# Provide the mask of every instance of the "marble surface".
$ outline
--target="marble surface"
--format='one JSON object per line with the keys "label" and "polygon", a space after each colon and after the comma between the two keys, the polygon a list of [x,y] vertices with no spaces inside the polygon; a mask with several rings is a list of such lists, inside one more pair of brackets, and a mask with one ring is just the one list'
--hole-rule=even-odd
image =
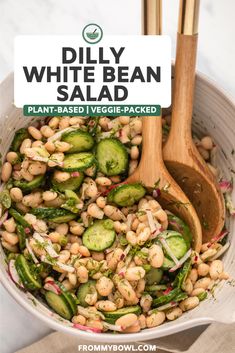
{"label": "marble surface", "polygon": [[[0,25],[0,82],[13,69],[13,38],[19,34],[72,34],[81,33],[82,28],[88,23],[94,22],[102,26],[105,33],[112,34],[140,34],[140,0],[134,0],[51,0],[23,0],[19,1],[13,0],[0,0],[0,12],[1,16]],[[199,45],[198,56],[198,69],[216,81],[235,98],[235,72],[234,68],[235,50],[234,42],[235,28],[234,14],[235,10],[235,0],[201,0],[201,7]],[[29,343],[46,334],[51,330],[29,314],[16,303],[0,284],[0,353],[11,353]],[[172,55],[174,57],[176,30],[177,26],[178,0],[164,0],[163,31],[172,37],[173,48]]]}

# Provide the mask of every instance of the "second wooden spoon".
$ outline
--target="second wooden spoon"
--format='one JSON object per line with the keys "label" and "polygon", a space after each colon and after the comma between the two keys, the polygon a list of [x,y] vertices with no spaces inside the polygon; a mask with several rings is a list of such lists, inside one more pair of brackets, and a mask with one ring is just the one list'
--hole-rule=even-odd
{"label": "second wooden spoon", "polygon": [[203,238],[203,242],[209,241],[214,236],[218,235],[221,231],[224,225],[225,211],[223,197],[221,193],[214,177],[193,143],[191,130],[193,103],[196,55],[197,47],[197,27],[199,7],[199,0],[181,0],[180,6],[179,25],[174,81],[174,86],[171,127],[168,139],[164,147],[163,152],[164,160],[168,170],[189,198],[196,210],[202,224]]}
{"label": "second wooden spoon", "polygon": [[[192,232],[194,243],[193,245],[196,251],[200,251],[201,243],[201,225],[195,210],[187,197],[169,174],[164,164],[162,156],[162,125],[161,116],[157,116],[153,117],[149,116],[142,117],[143,126],[142,133],[143,139],[141,159],[139,165],[135,171],[127,180],[128,183],[141,182],[147,187],[154,188],[155,184],[158,183],[158,187],[161,192],[158,199],[160,203],[164,208],[169,210],[176,214],[188,224]],[[160,34],[161,22],[161,0],[145,0],[143,13],[144,17],[144,34]]]}

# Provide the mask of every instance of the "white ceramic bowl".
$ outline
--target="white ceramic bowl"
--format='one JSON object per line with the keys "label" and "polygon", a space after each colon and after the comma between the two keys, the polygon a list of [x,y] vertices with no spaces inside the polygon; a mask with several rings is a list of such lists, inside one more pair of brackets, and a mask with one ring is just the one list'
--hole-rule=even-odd
{"label": "white ceramic bowl", "polygon": [[[44,305],[33,298],[31,294],[20,291],[11,280],[7,272],[7,268],[4,259],[4,254],[1,248],[0,259],[0,268],[1,282],[7,290],[18,303],[49,326],[58,331],[62,331],[90,341],[101,342],[128,342],[149,340],[169,335],[196,326],[214,322],[235,323],[235,291],[233,286],[228,283],[222,283],[215,289],[215,297],[200,303],[200,306],[193,310],[184,314],[183,316],[175,321],[166,323],[158,327],[144,330],[136,334],[115,335],[108,333],[97,334],[81,331],[71,327],[71,323],[58,317],[54,314]],[[193,126],[194,132],[200,135],[210,134],[219,147],[218,164],[227,178],[230,179],[232,169],[235,174],[235,159],[232,150],[235,149],[235,103],[230,99],[219,89],[212,83],[198,73],[196,82],[195,103],[193,121]],[[1,153],[4,158],[13,136],[15,130],[27,124],[31,118],[22,118],[22,110],[14,108],[13,101],[13,75],[10,75],[0,86],[0,125]],[[229,222],[230,237],[231,245],[224,257],[225,270],[230,273],[232,277],[235,277],[235,268],[234,264],[235,258],[235,224],[234,219]]]}

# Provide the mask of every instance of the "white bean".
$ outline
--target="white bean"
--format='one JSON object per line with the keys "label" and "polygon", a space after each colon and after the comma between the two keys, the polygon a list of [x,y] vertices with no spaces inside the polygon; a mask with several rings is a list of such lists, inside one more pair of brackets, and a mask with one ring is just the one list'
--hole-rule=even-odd
{"label": "white bean", "polygon": [[131,285],[126,279],[121,279],[123,280],[119,280],[117,284],[117,287],[119,291],[126,300],[131,301],[136,300],[136,298],[137,298],[134,290]]}
{"label": "white bean", "polygon": [[19,241],[18,235],[14,233],[11,233],[7,231],[2,231],[1,234],[4,240],[10,244],[12,245],[16,245]]}
{"label": "white bean", "polygon": [[69,260],[70,256],[70,252],[67,250],[62,250],[59,255],[58,260],[59,261],[63,263],[65,263]]}
{"label": "white bean", "polygon": [[49,153],[53,153],[55,150],[55,146],[53,142],[49,141],[47,141],[44,146]]}
{"label": "white bean", "polygon": [[139,158],[139,150],[137,146],[132,146],[130,151],[130,155],[131,159],[136,160]]}
{"label": "white bean", "polygon": [[36,193],[32,193],[23,197],[22,202],[24,206],[35,208],[39,206],[39,205],[42,201],[42,196],[40,192],[34,192]]}
{"label": "white bean", "polygon": [[104,276],[103,276],[97,281],[96,286],[96,288],[98,292],[101,296],[107,296],[111,293],[114,286],[112,280]]}
{"label": "white bean", "polygon": [[196,283],[194,285],[194,289],[199,288],[207,289],[211,282],[211,279],[209,277],[205,277],[203,278],[202,278],[196,281]]}
{"label": "white bean", "polygon": [[198,265],[198,270],[197,268],[198,275],[202,277],[207,276],[207,273],[208,275],[210,269],[209,265],[205,264],[206,263],[202,263]]}
{"label": "white bean", "polygon": [[128,268],[125,273],[125,278],[129,281],[137,281],[143,278],[144,278],[145,274],[145,270],[141,267],[140,266],[136,266],[134,267]]}
{"label": "white bean", "polygon": [[22,168],[20,172],[21,174],[21,175],[25,180],[30,182],[31,181],[35,178],[34,177],[30,172],[29,174],[29,171],[23,169]]}
{"label": "white bean", "polygon": [[16,224],[14,218],[12,217],[10,218],[3,223],[4,226],[7,232],[8,231],[10,233],[14,233],[16,228]]}
{"label": "white bean", "polygon": [[73,316],[72,321],[74,324],[86,325],[86,319],[85,317],[81,315],[76,315],[78,316]]}
{"label": "white bean", "polygon": [[100,177],[96,178],[95,182],[99,185],[104,186],[109,186],[113,183],[112,182],[109,178],[105,177]]}
{"label": "white bean", "polygon": [[70,232],[75,235],[81,236],[84,232],[85,229],[81,223],[74,222],[70,227]]}
{"label": "white bean", "polygon": [[12,164],[16,162],[18,159],[18,154],[15,152],[11,151],[7,153],[6,158],[7,161]]}
{"label": "white bean", "polygon": [[188,277],[191,281],[193,284],[197,281],[198,277],[197,269],[192,269],[190,272],[189,276]]}
{"label": "white bean", "polygon": [[105,207],[106,203],[106,198],[102,196],[101,196],[97,198],[96,202],[99,208],[100,207],[102,209]]}
{"label": "white bean", "polygon": [[14,187],[10,190],[10,195],[11,199],[15,202],[21,202],[23,198],[23,194],[20,188]]}
{"label": "white bean", "polygon": [[93,203],[89,205],[87,209],[87,213],[92,217],[98,219],[103,219],[104,215],[104,212],[98,207],[96,203]]}
{"label": "white bean", "polygon": [[197,288],[193,290],[190,294],[190,296],[199,296],[197,295],[201,294],[205,292],[205,289],[203,288]]}
{"label": "white bean", "polygon": [[63,141],[57,141],[53,144],[55,145],[56,151],[61,152],[67,152],[71,147],[72,146],[68,143]]}
{"label": "white bean", "polygon": [[40,131],[36,128],[33,126],[29,126],[28,129],[29,134],[36,140],[40,140],[42,139],[42,135]]}
{"label": "white bean", "polygon": [[123,213],[116,207],[115,206],[107,205],[104,208],[104,214],[109,218],[115,221],[119,221],[123,219],[124,217]]}
{"label": "white bean", "polygon": [[132,159],[129,163],[129,172],[128,170],[129,175],[133,174],[133,173],[136,169],[138,165],[138,160],[136,160]]}
{"label": "white bean", "polygon": [[56,171],[55,170],[54,176],[55,180],[60,183],[61,182],[68,181],[66,180],[70,179],[70,174],[68,172]]}
{"label": "white bean", "polygon": [[138,318],[136,314],[130,313],[131,314],[127,314],[122,316],[118,319],[115,321],[115,325],[117,325],[123,327],[129,327],[133,325],[137,322]]}
{"label": "white bean", "polygon": [[136,135],[131,141],[132,145],[140,145],[142,142],[142,136],[140,135]]}
{"label": "white bean", "polygon": [[166,316],[168,320],[172,321],[178,318],[182,315],[183,311],[178,307],[174,308],[173,308],[169,310],[166,312]]}
{"label": "white bean", "polygon": [[201,141],[201,146],[206,150],[212,150],[213,146],[213,141],[211,137],[210,136],[206,136],[202,138]]}
{"label": "white bean", "polygon": [[70,123],[70,118],[66,116],[67,117],[62,117],[59,122],[59,129],[61,130],[66,128],[69,127]]}
{"label": "white bean", "polygon": [[43,192],[42,197],[44,201],[51,201],[56,199],[57,195],[58,194],[54,191],[48,191],[50,190]]}
{"label": "white bean", "polygon": [[79,282],[82,283],[86,283],[88,280],[88,271],[85,266],[79,266],[76,271],[78,279]]}
{"label": "white bean", "polygon": [[54,135],[55,132],[49,127],[51,126],[45,125],[41,127],[40,130],[41,134],[45,137],[48,138]]}
{"label": "white bean", "polygon": [[120,122],[122,125],[126,125],[129,124],[130,120],[130,117],[128,116],[121,116],[118,118]]}
{"label": "white bean", "polygon": [[7,162],[5,162],[2,167],[1,178],[3,182],[7,182],[9,179],[11,175],[12,171],[12,167],[11,163]]}
{"label": "white bean", "polygon": [[137,244],[139,245],[143,245],[149,238],[151,234],[151,231],[149,227],[145,227],[144,230],[139,233],[137,237]]}
{"label": "white bean", "polygon": [[27,139],[23,140],[23,141],[20,147],[20,152],[21,154],[25,154],[25,149],[30,148],[32,144],[32,143],[31,139]]}
{"label": "white bean", "polygon": [[59,118],[58,117],[55,117],[51,118],[51,119],[48,124],[52,129],[56,129],[58,127],[59,123]]}
{"label": "white bean", "polygon": [[193,296],[195,297],[191,297],[187,298],[184,300],[180,302],[179,306],[182,311],[187,311],[193,309],[199,305],[199,300],[197,296]]}
{"label": "white bean", "polygon": [[144,296],[143,294],[140,300],[140,305],[142,308],[144,313],[148,312],[150,310],[152,303],[153,299],[149,294],[145,294]]}
{"label": "white bean", "polygon": [[38,175],[47,173],[46,172],[47,168],[46,164],[39,162],[35,162],[30,164],[28,170],[30,173],[31,174],[35,176]]}
{"label": "white bean", "polygon": [[162,248],[158,245],[155,244],[150,247],[149,252],[148,259],[152,267],[156,268],[160,268],[162,265],[164,261],[164,256]]}
{"label": "white bean", "polygon": [[69,226],[68,225],[67,223],[62,223],[58,225],[55,230],[62,235],[67,235]]}
{"label": "white bean", "polygon": [[107,312],[111,311],[115,311],[117,309],[116,304],[108,300],[102,300],[98,301],[95,305],[95,307],[99,310]]}
{"label": "white bean", "polygon": [[133,246],[135,246],[137,243],[137,238],[135,232],[131,231],[128,231],[126,235],[126,240]]}
{"label": "white bean", "polygon": [[210,277],[214,280],[217,280],[220,276],[223,271],[223,262],[220,260],[213,260],[211,264],[209,270]]}
{"label": "white bean", "polygon": [[146,325],[148,328],[155,327],[160,325],[164,322],[166,317],[164,312],[160,311],[159,312],[151,314],[151,315],[146,318]]}
{"label": "white bean", "polygon": [[190,294],[193,290],[193,285],[190,279],[188,277],[185,282],[182,287],[183,287],[184,290],[189,296]]}

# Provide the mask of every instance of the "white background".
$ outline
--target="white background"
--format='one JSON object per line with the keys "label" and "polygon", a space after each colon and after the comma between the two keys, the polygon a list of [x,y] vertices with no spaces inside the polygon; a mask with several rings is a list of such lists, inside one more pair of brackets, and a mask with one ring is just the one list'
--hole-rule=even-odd
{"label": "white background", "polygon": [[[22,34],[78,34],[86,24],[94,21],[101,25],[105,32],[109,34],[140,34],[140,0],[134,0],[4,0],[0,0],[0,82],[13,69],[13,40],[15,35]],[[201,0],[201,8],[198,56],[197,68],[206,74],[235,97],[235,38],[235,0]],[[23,310],[7,293],[4,289],[0,286],[0,353],[11,353],[45,334],[49,329]],[[174,47],[176,32],[178,8],[178,0],[164,0],[163,32],[171,35]],[[221,328],[218,334],[223,335]]]}
{"label": "white background", "polygon": [[[107,85],[113,101],[114,99],[114,90],[115,86],[123,86],[129,91],[126,100],[115,102],[115,104],[136,105],[160,105],[165,108],[169,107],[171,103],[171,45],[169,36],[123,36],[110,36],[105,33],[100,43],[88,45],[81,36],[18,36],[15,40],[15,62],[14,66],[15,78],[14,86],[15,90],[15,105],[22,108],[26,104],[30,105],[43,104],[112,104],[107,98],[98,101],[99,95],[103,86]],[[69,101],[75,86],[72,73],[68,71],[68,82],[63,83],[63,73],[61,76],[61,83],[56,82],[56,77],[52,77],[50,83],[46,82],[46,69],[41,82],[36,82],[35,78],[31,82],[27,82],[23,68],[27,66],[29,74],[34,65],[40,73],[42,66],[51,67],[51,72],[55,72],[57,67],[61,68],[62,73],[64,67],[68,68],[77,66],[83,68],[78,74],[78,84],[86,101],[81,101],[77,97],[73,101]],[[133,82],[119,83],[117,79],[113,82],[103,83],[103,66],[111,67],[115,69],[115,75],[117,78],[117,71],[118,67],[128,67],[128,79],[130,80],[136,67],[140,67],[145,80],[143,83],[138,79]],[[62,64],[62,47],[72,47],[77,53],[77,60],[70,64]],[[161,73],[161,81],[157,82],[153,79],[147,83],[146,68],[151,67],[155,73],[156,66],[160,67]],[[94,67],[94,83],[84,83],[84,74],[83,67]],[[62,102],[57,100],[57,96],[62,96],[57,93],[57,88],[64,84],[69,88],[65,91],[69,94],[69,100]],[[110,49],[112,46],[118,54],[120,48],[124,48],[119,60],[119,64],[115,64],[115,58]],[[109,60],[110,64],[99,64],[99,49],[103,47],[103,55],[104,59]],[[86,55],[86,49],[90,49],[91,54],[91,58],[96,60],[97,64],[87,64]],[[86,97],[86,87],[91,86],[91,96],[98,100],[89,102]],[[83,48],[84,57],[83,58],[84,63],[80,64],[78,52],[79,48]],[[72,58],[70,53],[67,58]],[[120,95],[123,96],[123,90]]]}

